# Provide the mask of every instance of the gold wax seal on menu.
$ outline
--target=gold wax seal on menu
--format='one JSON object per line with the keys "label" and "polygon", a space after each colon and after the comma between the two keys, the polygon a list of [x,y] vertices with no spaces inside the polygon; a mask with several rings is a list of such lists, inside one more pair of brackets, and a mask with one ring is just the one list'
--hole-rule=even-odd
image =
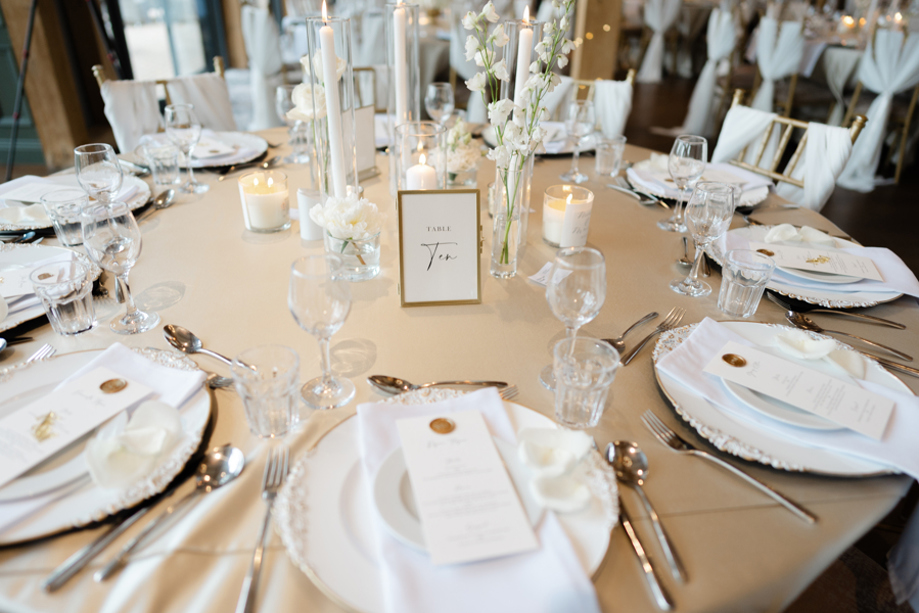
{"label": "gold wax seal on menu", "polygon": [[101,384],[100,387],[101,391],[106,394],[112,394],[120,392],[127,387],[128,383],[122,379],[109,379]]}
{"label": "gold wax seal on menu", "polygon": [[764,248],[761,248],[756,250],[758,252],[770,257],[774,256],[775,254],[774,252]]}
{"label": "gold wax seal on menu", "polygon": [[722,359],[728,364],[734,367],[740,368],[746,365],[747,363],[746,359],[741,356],[734,354],[728,354],[722,355]]}
{"label": "gold wax seal on menu", "polygon": [[44,280],[52,277],[54,276],[50,273],[43,273],[37,276],[38,280]]}
{"label": "gold wax seal on menu", "polygon": [[43,416],[37,417],[38,423],[32,427],[32,433],[37,441],[42,442],[56,435],[55,434],[52,429],[53,424],[57,421],[57,416],[52,411]]}
{"label": "gold wax seal on menu", "polygon": [[447,434],[453,431],[456,427],[454,422],[447,418],[436,418],[430,422],[429,427],[435,432],[439,434]]}

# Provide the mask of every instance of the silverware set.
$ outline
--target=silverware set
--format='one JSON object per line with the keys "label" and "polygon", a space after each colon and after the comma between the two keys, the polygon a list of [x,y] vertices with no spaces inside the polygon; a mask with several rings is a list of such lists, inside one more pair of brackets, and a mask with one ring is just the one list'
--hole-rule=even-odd
{"label": "silverware set", "polygon": [[678,307],[674,307],[660,324],[631,350],[621,357],[621,364],[626,367],[648,342],[655,336],[678,326],[685,314],[685,309]]}
{"label": "silverware set", "polygon": [[281,156],[275,156],[261,162],[251,162],[232,165],[225,169],[218,171],[219,176],[218,181],[223,181],[236,171],[250,168],[259,167],[263,169],[271,168],[281,160]]}

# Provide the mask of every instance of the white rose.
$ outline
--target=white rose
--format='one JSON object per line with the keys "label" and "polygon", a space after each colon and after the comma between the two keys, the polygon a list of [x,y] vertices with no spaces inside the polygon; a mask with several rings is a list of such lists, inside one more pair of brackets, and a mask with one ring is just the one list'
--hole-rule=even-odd
{"label": "white rose", "polygon": [[303,83],[296,86],[291,94],[291,99],[295,107],[287,113],[287,118],[296,121],[310,122],[317,118],[321,119],[326,116],[326,103],[324,89],[320,86],[315,86],[316,98],[316,113],[314,113],[313,100],[312,98],[313,88],[310,84]]}
{"label": "white rose", "polygon": [[466,86],[470,91],[475,92],[481,91],[485,88],[486,84],[486,80],[485,73],[479,72],[471,79],[465,81]]}

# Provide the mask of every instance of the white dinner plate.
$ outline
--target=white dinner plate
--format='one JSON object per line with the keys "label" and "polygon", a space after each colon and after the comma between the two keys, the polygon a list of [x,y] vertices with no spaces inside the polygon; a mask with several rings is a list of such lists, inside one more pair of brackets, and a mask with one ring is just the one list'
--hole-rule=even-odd
{"label": "white dinner plate", "polygon": [[[310,453],[301,459],[292,470],[273,507],[276,525],[291,559],[328,597],[348,610],[364,613],[383,613],[384,601],[375,535],[375,514],[369,485],[365,479],[359,451],[358,419],[349,418],[327,433]],[[577,513],[557,515],[585,571],[591,575],[598,569],[606,553],[611,532],[618,518],[618,506],[605,506],[595,498],[588,509]],[[554,423],[542,414],[505,401],[504,405],[515,431],[528,427],[554,427]],[[411,402],[407,397],[423,403],[443,399],[439,394],[456,391],[427,389],[393,397],[396,402]],[[610,477],[608,504],[617,505],[615,479]]]}
{"label": "white dinner plate", "polygon": [[[658,384],[678,414],[702,436],[720,450],[747,460],[758,462],[782,470],[846,477],[863,477],[897,473],[889,466],[861,458],[824,449],[809,447],[759,428],[756,424],[727,415],[711,403],[657,369],[657,365],[660,359],[689,337],[698,324],[693,324],[662,333],[654,348],[653,357]],[[780,332],[795,329],[780,325],[745,322],[721,322],[730,330],[762,348],[771,348],[773,337]],[[906,384],[869,359],[864,379],[900,392],[912,394]],[[815,333],[807,333],[817,340],[831,338]],[[839,348],[851,350],[848,346],[833,339]]]}
{"label": "white dinner plate", "polygon": [[[140,178],[125,173],[121,190],[132,187],[136,188],[132,196],[125,201],[132,211],[144,206],[151,197],[151,190],[148,184]],[[64,187],[81,188],[72,169],[68,173],[43,177],[42,180],[57,183]],[[50,221],[36,224],[34,223],[16,224],[0,223],[0,231],[37,230],[51,228],[52,225]]]}
{"label": "white dinner plate", "polygon": [[[66,530],[83,526],[135,505],[156,494],[162,492],[187,463],[199,445],[211,412],[211,396],[203,386],[180,409],[182,426],[186,436],[177,446],[168,460],[161,464],[141,482],[126,490],[108,489],[96,486],[88,477],[83,451],[90,434],[86,435],[0,490],[6,501],[59,491],[65,494],[0,533],[0,545],[7,545],[53,535]],[[48,393],[63,380],[101,354],[102,349],[68,354],[9,369],[0,390],[0,419]],[[186,370],[196,370],[194,363],[183,355],[151,348],[136,351],[159,364]]]}
{"label": "white dinner plate", "polygon": [[[895,300],[901,297],[902,293],[891,291],[837,291],[829,283],[826,288],[804,287],[790,284],[773,275],[766,287],[782,295],[808,303],[829,308],[864,308]],[[774,226],[747,226],[728,231],[732,234],[736,233],[752,242],[764,242],[765,235]],[[717,264],[722,265],[723,258],[722,243],[717,246],[713,243],[704,248],[706,252]],[[839,238],[835,238],[838,247],[858,247],[857,243]]]}
{"label": "white dinner plate", "polygon": [[194,158],[193,169],[217,168],[249,162],[254,160],[265,154],[268,148],[268,144],[266,140],[258,135],[241,132],[216,132],[209,137],[236,148],[244,153],[232,155],[204,158]]}
{"label": "white dinner plate", "polygon": [[[769,194],[769,186],[765,185],[741,192],[740,201],[736,203],[736,206],[753,206],[765,201]],[[627,170],[626,177],[633,188],[643,191],[662,198],[674,199],[674,196],[665,189],[650,183],[644,183],[636,181]],[[634,169],[647,172],[651,170],[651,159],[637,162],[633,165]]]}
{"label": "white dinner plate", "polygon": [[793,268],[781,267],[776,267],[787,275],[801,278],[806,280],[815,281],[828,284],[841,284],[856,283],[862,280],[862,278],[853,276],[802,270]]}
{"label": "white dinner plate", "polygon": [[[373,482],[373,500],[374,506],[388,532],[395,538],[408,546],[427,552],[425,540],[402,450],[398,447],[383,461]],[[516,448],[503,440],[494,439],[495,445],[501,456],[517,491],[525,511],[532,525],[536,526],[541,518],[543,510],[535,500],[530,491],[526,469],[519,461]]]}
{"label": "white dinner plate", "polygon": [[[101,269],[97,266],[84,254],[69,248],[49,246],[39,244],[23,243],[14,244],[0,243],[0,277],[4,270],[27,267],[35,263],[52,257],[58,253],[70,252],[75,254],[77,259],[89,267],[94,281],[101,275]],[[32,306],[7,316],[0,321],[0,333],[23,323],[44,315],[43,306],[38,302]]]}
{"label": "white dinner plate", "polygon": [[737,383],[722,378],[723,383],[729,392],[739,401],[752,409],[780,422],[803,428],[815,430],[836,430],[843,429],[843,427],[817,415],[799,409],[787,403],[760,393]]}

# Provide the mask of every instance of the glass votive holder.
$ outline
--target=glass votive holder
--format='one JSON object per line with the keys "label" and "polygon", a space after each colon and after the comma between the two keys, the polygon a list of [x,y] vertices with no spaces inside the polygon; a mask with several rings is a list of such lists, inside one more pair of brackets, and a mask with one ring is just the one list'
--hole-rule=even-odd
{"label": "glass votive holder", "polygon": [[613,382],[620,363],[619,353],[608,343],[588,337],[574,337],[560,340],[556,343],[553,353],[553,369],[555,377],[555,419],[564,426],[577,429],[592,428],[597,425],[605,407],[610,388]]}
{"label": "glass votive holder", "polygon": [[380,233],[364,238],[355,238],[343,239],[337,238],[327,233],[325,238],[326,252],[336,255],[342,260],[342,265],[338,272],[341,277],[352,282],[357,282],[372,279],[380,273]]}
{"label": "glass votive holder", "polygon": [[621,167],[622,159],[627,138],[621,135],[610,138],[600,136],[596,137],[595,154],[595,171],[599,177],[614,177],[618,175]]}
{"label": "glass votive holder", "polygon": [[586,245],[594,195],[590,190],[572,185],[556,185],[547,188],[544,196],[543,217],[543,241],[553,247],[577,247]]}
{"label": "glass votive holder", "polygon": [[52,263],[37,267],[29,277],[35,293],[39,298],[53,330],[60,335],[74,335],[91,329],[95,323],[95,317],[91,291],[93,283],[88,266],[76,260]]}
{"label": "glass votive holder", "polygon": [[767,284],[770,280],[775,267],[775,262],[771,257],[753,250],[738,249],[727,252],[723,258],[721,286],[717,305],[720,310],[731,317],[748,318],[755,314]]}
{"label": "glass votive holder", "polygon": [[272,438],[284,435],[292,426],[298,414],[299,392],[299,358],[297,352],[288,347],[277,345],[267,345],[245,350],[233,359],[232,370],[235,387],[243,403],[247,422],[251,431],[261,438]]}
{"label": "glass votive holder", "polygon": [[88,196],[84,190],[76,188],[65,188],[47,193],[41,198],[41,202],[52,223],[56,235],[60,243],[64,246],[71,247],[81,245],[83,241],[81,217],[83,208],[88,204]]}
{"label": "glass votive holder", "polygon": [[446,190],[447,166],[446,130],[443,125],[431,121],[412,121],[397,126],[394,147],[396,182],[395,190]]}
{"label": "glass votive holder", "polygon": [[269,233],[281,231],[290,227],[289,200],[287,176],[282,172],[275,170],[261,170],[244,174],[238,181],[241,201],[246,229],[253,232],[262,233]]}

